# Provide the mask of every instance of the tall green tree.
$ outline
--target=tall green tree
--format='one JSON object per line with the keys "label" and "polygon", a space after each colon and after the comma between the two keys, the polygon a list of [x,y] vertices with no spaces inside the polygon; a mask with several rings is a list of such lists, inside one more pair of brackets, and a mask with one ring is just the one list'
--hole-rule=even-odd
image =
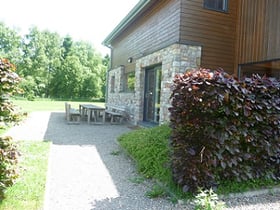
{"label": "tall green tree", "polygon": [[15,30],[13,30],[6,26],[4,23],[0,22],[0,57],[9,59],[10,61],[16,65],[16,64],[20,62],[21,54],[20,48],[21,44],[21,38],[17,31]]}
{"label": "tall green tree", "polygon": [[54,73],[53,77],[55,78],[51,81],[51,93],[54,97],[71,98],[78,98],[80,97],[79,93],[82,85],[82,69],[83,67],[79,61],[79,57],[72,55],[68,55],[65,60],[64,60],[60,69]]}
{"label": "tall green tree", "polygon": [[68,35],[63,39],[63,43],[62,45],[63,49],[63,53],[62,55],[63,59],[67,59],[66,58],[70,53],[72,48],[73,42],[72,38]]}
{"label": "tall green tree", "polygon": [[19,67],[19,72],[23,77],[31,76],[34,78],[36,83],[41,88],[36,88],[41,91],[37,93],[40,96],[49,96],[49,91],[50,87],[49,86],[52,79],[52,75],[55,69],[59,68],[61,65],[61,59],[62,54],[60,46],[61,44],[61,40],[60,36],[56,33],[52,33],[46,30],[41,32],[35,27],[30,29],[29,34],[25,35],[22,46],[23,52],[23,61]]}
{"label": "tall green tree", "polygon": [[96,51],[92,46],[92,45],[87,42],[79,41],[81,42],[75,42],[73,45],[73,49],[72,54],[76,55],[79,59],[80,63],[83,65],[82,72],[82,88],[80,91],[80,97],[92,97],[96,98],[103,97],[102,92],[102,82],[101,78],[102,74],[102,65],[103,67],[101,54],[97,52]]}

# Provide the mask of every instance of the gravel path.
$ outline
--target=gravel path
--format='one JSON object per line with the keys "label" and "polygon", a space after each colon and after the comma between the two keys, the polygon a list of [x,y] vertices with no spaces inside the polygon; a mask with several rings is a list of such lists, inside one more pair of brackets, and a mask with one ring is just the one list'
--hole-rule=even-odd
{"label": "gravel path", "polygon": [[[53,143],[51,147],[46,189],[44,210],[126,210],[184,210],[193,209],[193,206],[184,204],[176,205],[165,199],[150,199],[145,196],[146,192],[151,189],[152,185],[147,181],[137,183],[139,176],[136,171],[133,163],[121,150],[116,141],[116,137],[131,130],[126,125],[89,125],[83,121],[80,125],[67,125],[64,118],[64,113],[60,112],[33,112],[24,123],[9,130],[7,134],[16,139],[25,140],[51,140]],[[247,197],[241,196],[233,198],[225,199],[227,205],[229,210],[280,210],[280,198],[279,193],[251,196]]]}

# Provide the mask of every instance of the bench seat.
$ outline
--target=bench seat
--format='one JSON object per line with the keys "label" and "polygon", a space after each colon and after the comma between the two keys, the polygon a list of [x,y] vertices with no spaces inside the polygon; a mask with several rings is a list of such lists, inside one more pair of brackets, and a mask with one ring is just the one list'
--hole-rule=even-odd
{"label": "bench seat", "polygon": [[125,107],[121,106],[117,106],[107,105],[105,111],[105,115],[109,117],[110,121],[111,124],[116,123],[122,123],[123,120],[125,116],[125,111],[126,113]]}
{"label": "bench seat", "polygon": [[79,124],[80,122],[81,115],[79,111],[79,110],[71,108],[71,105],[70,104],[66,102],[65,104],[65,108],[66,118],[68,124]]}

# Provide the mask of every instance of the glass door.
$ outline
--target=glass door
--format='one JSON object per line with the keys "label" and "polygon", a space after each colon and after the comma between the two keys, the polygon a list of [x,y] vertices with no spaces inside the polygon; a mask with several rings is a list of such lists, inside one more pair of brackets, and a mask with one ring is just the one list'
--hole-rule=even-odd
{"label": "glass door", "polygon": [[146,69],[145,74],[145,90],[144,94],[145,98],[144,103],[144,121],[146,122],[157,123],[159,122],[160,104],[161,83],[161,66],[157,66],[152,68]]}

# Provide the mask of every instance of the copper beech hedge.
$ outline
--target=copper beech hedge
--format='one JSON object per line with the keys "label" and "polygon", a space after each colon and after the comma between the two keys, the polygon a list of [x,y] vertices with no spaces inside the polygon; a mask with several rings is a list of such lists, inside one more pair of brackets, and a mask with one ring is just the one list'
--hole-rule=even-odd
{"label": "copper beech hedge", "polygon": [[10,100],[9,99],[10,96],[21,92],[21,91],[18,87],[19,82],[20,83],[21,79],[16,72],[16,68],[8,59],[0,58],[0,126],[1,128],[2,124],[19,121],[19,115],[15,110],[14,106]]}
{"label": "copper beech hedge", "polygon": [[[20,77],[15,73],[16,69],[14,65],[10,61],[6,59],[0,58],[0,128],[5,128],[9,123],[13,123],[19,121],[21,115],[16,112],[13,104],[9,99],[10,96],[19,92],[18,85],[20,81]],[[14,183],[19,174],[18,173],[17,167],[19,155],[18,148],[17,144],[13,141],[11,137],[0,136],[0,203],[4,197],[5,190]]]}
{"label": "copper beech hedge", "polygon": [[182,75],[177,75],[174,80],[173,91],[171,96],[172,104],[170,111],[170,125],[172,129],[171,139],[172,155],[172,171],[174,180],[186,191],[194,192],[199,188],[205,188],[216,187],[221,180],[226,180],[239,181],[260,178],[280,179],[280,89],[279,81],[272,79],[255,75],[240,81],[220,69],[214,71],[207,69],[200,69],[187,72]]}

